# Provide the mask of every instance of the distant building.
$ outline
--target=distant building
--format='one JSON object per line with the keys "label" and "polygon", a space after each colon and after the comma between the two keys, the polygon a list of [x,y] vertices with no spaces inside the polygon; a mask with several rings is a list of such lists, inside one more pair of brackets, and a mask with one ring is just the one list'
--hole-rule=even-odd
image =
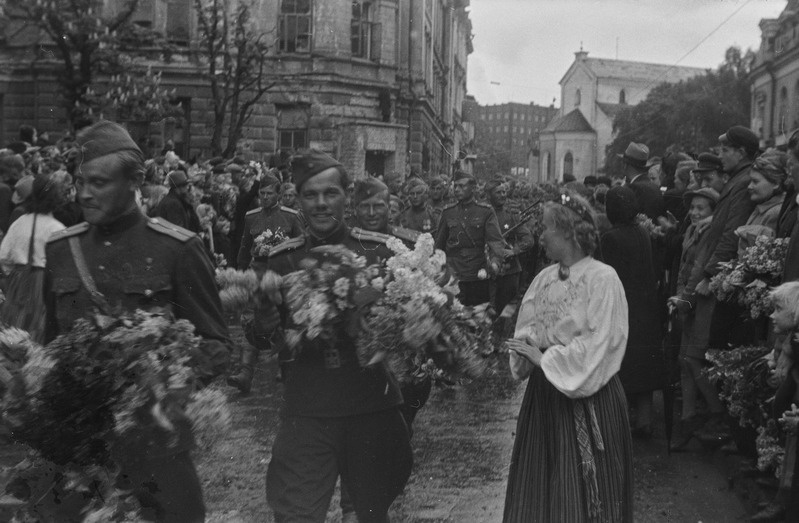
{"label": "distant building", "polygon": [[575,53],[575,59],[561,80],[561,107],[557,115],[540,134],[540,154],[539,161],[541,177],[546,180],[562,180],[564,174],[570,174],[580,180],[586,176],[595,174],[605,165],[605,148],[612,141],[613,129],[613,119],[620,109],[628,105],[635,105],[644,100],[653,87],[665,82],[676,83],[705,73],[705,69],[599,58],[588,58],[588,52],[581,50]]}
{"label": "distant building", "polygon": [[777,19],[762,19],[759,25],[761,32],[761,44],[756,54],[749,74],[752,98],[751,105],[751,129],[761,137],[761,146],[785,145],[793,129],[799,128],[799,34],[796,29],[799,24],[799,0],[789,0]]}

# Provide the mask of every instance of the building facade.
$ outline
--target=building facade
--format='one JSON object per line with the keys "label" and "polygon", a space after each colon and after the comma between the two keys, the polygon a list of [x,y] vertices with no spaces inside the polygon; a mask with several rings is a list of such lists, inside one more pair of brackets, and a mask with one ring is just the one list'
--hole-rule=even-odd
{"label": "building facade", "polygon": [[[240,153],[254,159],[267,159],[276,154],[312,146],[336,156],[356,178],[369,174],[406,177],[408,173],[449,173],[458,159],[458,153],[470,139],[468,126],[463,125],[462,105],[466,95],[467,56],[472,52],[468,0],[259,0],[252,3],[255,29],[274,42],[269,51],[268,81],[275,83],[254,109],[240,144]],[[199,36],[193,0],[141,0],[132,22],[165,35],[175,50],[170,61],[141,63],[162,73],[162,86],[175,92],[176,115],[159,122],[126,122],[135,136],[150,150],[158,150],[169,139],[183,158],[208,157],[212,127],[211,93],[199,59]],[[55,81],[59,63],[46,50],[47,40],[14,37],[0,40],[0,136],[5,144],[14,139],[19,125],[25,123],[57,136],[66,131],[67,121]],[[106,8],[112,10],[120,0],[106,0]]]}
{"label": "building facade", "polygon": [[581,50],[575,53],[575,59],[561,80],[561,107],[558,113],[540,134],[540,153],[539,160],[541,180],[562,180],[565,175],[570,175],[579,180],[589,175],[595,175],[605,163],[605,151],[613,136],[613,118],[625,106],[636,104],[645,99],[653,87],[664,82],[679,82],[705,73],[705,69],[599,58],[588,58],[588,52]]}
{"label": "building facade", "polygon": [[761,44],[754,57],[750,71],[751,109],[751,129],[761,137],[761,147],[785,145],[792,131],[799,127],[799,29],[799,0],[789,0],[779,17],[775,19],[762,19],[759,25],[761,30]]}

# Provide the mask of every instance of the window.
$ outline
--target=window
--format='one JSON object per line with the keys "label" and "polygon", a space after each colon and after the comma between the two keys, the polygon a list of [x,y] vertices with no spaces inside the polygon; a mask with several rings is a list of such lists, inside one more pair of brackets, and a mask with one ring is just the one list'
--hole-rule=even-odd
{"label": "window", "polygon": [[304,148],[308,146],[308,112],[305,107],[289,107],[278,108],[278,134],[277,150],[290,153],[298,149]]}
{"label": "window", "polygon": [[131,17],[131,21],[138,26],[145,28],[152,28],[155,14],[155,8],[154,4],[155,0],[140,0],[137,5],[136,9]]}
{"label": "window", "polygon": [[282,0],[279,17],[279,42],[278,49],[280,52],[297,53],[308,53],[311,49],[311,21],[312,15],[311,0]]}
{"label": "window", "polygon": [[563,160],[563,176],[569,175],[573,175],[573,156],[571,152],[567,152]]}
{"label": "window", "polygon": [[626,104],[626,93],[624,89],[622,89],[619,94],[619,104]]}
{"label": "window", "polygon": [[381,39],[381,25],[377,23],[373,23],[371,20],[373,8],[370,2],[362,0],[352,0],[352,7],[351,32],[351,48],[352,56],[362,58],[373,60],[378,60],[380,51]]}
{"label": "window", "polygon": [[190,17],[193,12],[193,8],[191,0],[168,0],[167,6],[166,29],[166,35],[169,42],[181,45],[188,45],[190,40]]}
{"label": "window", "polygon": [[575,107],[580,106],[581,102],[581,90],[579,89],[577,89],[575,95]]}

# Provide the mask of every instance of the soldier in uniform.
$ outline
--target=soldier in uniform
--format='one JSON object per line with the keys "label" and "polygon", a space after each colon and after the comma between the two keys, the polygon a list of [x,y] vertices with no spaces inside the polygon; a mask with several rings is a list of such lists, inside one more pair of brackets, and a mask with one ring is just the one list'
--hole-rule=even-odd
{"label": "soldier in uniform", "polygon": [[[115,123],[101,121],[79,133],[77,143],[80,156],[75,173],[78,200],[87,221],[53,235],[48,242],[45,287],[47,339],[51,340],[60,333],[68,331],[76,320],[89,314],[95,309],[106,310],[118,307],[128,311],[139,309],[171,311],[175,317],[190,321],[204,341],[192,355],[192,363],[204,382],[209,382],[227,368],[229,341],[210,259],[197,235],[163,220],[145,217],[136,205],[135,194],[144,176],[144,157],[125,129]],[[146,443],[134,445],[118,458],[121,467],[119,488],[132,490],[142,506],[146,520],[191,523],[204,521],[205,511],[201,487],[189,452],[193,445],[190,427],[180,426],[178,445],[174,448],[167,446],[158,435]]]}
{"label": "soldier in uniform", "polygon": [[429,204],[438,223],[446,205],[447,183],[443,176],[435,176],[430,179],[429,186]]}
{"label": "soldier in uniform", "polygon": [[405,228],[425,233],[433,233],[437,228],[438,219],[427,201],[428,188],[426,183],[418,177],[414,177],[408,182],[407,189],[409,200],[409,207],[400,215],[400,225]]}
{"label": "soldier in uniform", "polygon": [[[383,363],[363,367],[359,365],[353,343],[333,342],[323,350],[311,343],[303,347],[287,369],[282,417],[267,475],[267,499],[278,521],[323,521],[339,474],[348,488],[360,522],[385,522],[390,505],[403,488],[411,472],[412,456],[407,427],[401,413],[402,397],[397,383]],[[292,167],[302,210],[308,221],[307,235],[284,242],[270,253],[265,269],[284,275],[297,270],[311,248],[323,245],[341,245],[366,258],[367,263],[380,263],[392,255],[377,233],[354,235],[344,222],[344,210],[347,204],[347,174],[342,165],[324,153],[310,151],[294,157]],[[265,320],[274,330],[290,319],[286,313],[274,307]]]}
{"label": "soldier in uniform", "polygon": [[518,218],[516,214],[506,209],[507,191],[507,185],[501,180],[492,180],[486,183],[486,192],[490,203],[496,213],[500,230],[505,240],[506,245],[503,251],[504,257],[503,262],[494,280],[493,304],[497,314],[501,314],[506,305],[512,302],[516,297],[519,291],[521,266],[518,256],[533,247],[534,241],[530,232],[526,225],[521,225],[507,235],[505,234],[518,224]]}
{"label": "soldier in uniform", "polygon": [[504,244],[498,223],[496,214],[490,205],[477,202],[474,198],[476,182],[473,176],[462,171],[455,175],[454,191],[457,202],[446,207],[442,214],[435,239],[437,248],[445,251],[448,263],[459,280],[460,300],[464,305],[476,305],[490,301],[490,287],[486,272],[497,273],[504,256]]}
{"label": "soldier in uniform", "polygon": [[[275,234],[284,234],[288,239],[304,235],[304,229],[299,216],[299,211],[280,205],[280,182],[273,174],[267,172],[260,177],[258,193],[261,207],[246,212],[243,236],[237,260],[237,267],[242,270],[249,268],[254,255],[253,250],[256,238],[266,231],[270,231]],[[257,319],[259,315],[257,310],[253,321],[243,320],[244,327],[247,332],[249,344],[241,349],[238,372],[227,379],[228,384],[237,388],[243,393],[250,393],[254,370],[260,350],[270,350],[271,344]]]}

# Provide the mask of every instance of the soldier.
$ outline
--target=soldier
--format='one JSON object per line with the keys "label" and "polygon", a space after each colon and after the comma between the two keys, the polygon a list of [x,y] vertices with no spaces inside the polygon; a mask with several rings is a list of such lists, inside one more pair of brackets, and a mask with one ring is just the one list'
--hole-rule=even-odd
{"label": "soldier", "polygon": [[[337,478],[340,474],[351,495],[359,522],[385,522],[390,505],[403,488],[410,474],[412,459],[408,430],[401,414],[402,397],[397,383],[383,363],[361,367],[352,343],[334,342],[324,352],[311,345],[303,346],[287,369],[282,420],[275,442],[267,476],[267,499],[278,521],[324,521]],[[308,221],[307,236],[291,239],[271,251],[265,268],[283,275],[297,270],[311,248],[323,245],[343,245],[373,264],[389,258],[391,253],[374,232],[374,239],[362,233],[357,238],[344,222],[344,211],[347,204],[347,174],[342,165],[324,153],[310,151],[294,157],[292,166],[302,211]],[[264,320],[275,330],[289,317],[274,307]]]}
{"label": "soldier", "polygon": [[429,203],[438,223],[442,213],[446,205],[447,183],[444,176],[431,177],[429,184]]}
{"label": "soldier", "polygon": [[[253,253],[256,238],[265,232],[271,231],[274,235],[283,235],[287,239],[304,235],[303,225],[299,217],[299,211],[280,205],[280,182],[273,174],[267,172],[260,177],[258,193],[261,207],[246,212],[243,236],[237,260],[237,267],[245,271],[251,264],[253,257],[258,257],[259,253]],[[250,393],[254,370],[260,350],[270,350],[271,344],[257,319],[259,315],[257,309],[253,320],[246,319],[242,321],[249,343],[241,349],[238,373],[227,378],[228,384],[237,388],[244,394]]]}
{"label": "soldier", "polygon": [[516,297],[519,290],[521,270],[519,255],[527,251],[533,247],[534,241],[526,225],[522,224],[506,236],[506,232],[511,231],[518,223],[517,215],[505,209],[507,197],[507,187],[502,180],[493,180],[486,183],[486,192],[490,203],[496,213],[500,229],[507,244],[503,251],[504,257],[503,262],[494,280],[494,297],[493,304],[497,314],[501,314],[506,305],[512,302]]}
{"label": "soldier", "polygon": [[[95,308],[102,310],[118,307],[128,311],[154,309],[170,310],[176,317],[190,321],[204,341],[196,352],[191,354],[193,365],[206,383],[224,370],[228,362],[228,333],[223,318],[211,263],[198,236],[163,220],[146,218],[136,205],[135,194],[143,179],[144,159],[141,151],[123,128],[115,123],[101,121],[82,131],[76,139],[80,156],[75,173],[78,199],[87,221],[51,236],[46,249],[47,262],[45,287],[47,335],[48,341],[70,329],[75,320],[87,315]],[[180,427],[178,446],[172,449],[155,437],[143,445],[133,444],[120,459],[120,488],[131,489],[142,505],[144,518],[151,521],[197,522],[204,520],[205,512],[201,487],[189,451],[193,445],[189,427]]]}
{"label": "soldier", "polygon": [[428,188],[426,183],[419,178],[415,177],[408,182],[407,190],[410,206],[400,215],[400,225],[405,228],[425,233],[433,233],[437,228],[437,218],[429,205],[427,201]]}
{"label": "soldier", "polygon": [[461,172],[455,175],[454,191],[457,202],[446,207],[443,212],[436,235],[436,247],[445,251],[448,263],[459,280],[460,300],[464,305],[476,305],[490,301],[490,287],[486,272],[496,273],[503,259],[504,244],[495,213],[490,205],[477,202],[474,198],[476,182],[472,175]]}
{"label": "soldier", "polygon": [[290,182],[284,182],[281,186],[281,191],[280,196],[281,200],[281,204],[286,207],[297,210],[298,209],[297,196],[297,192],[294,183]]}
{"label": "soldier", "polygon": [[190,201],[191,185],[185,172],[181,170],[176,170],[170,172],[167,176],[167,182],[169,186],[169,192],[161,201],[155,209],[152,216],[162,218],[178,226],[189,230],[195,233],[200,233],[200,222],[195,210]]}

